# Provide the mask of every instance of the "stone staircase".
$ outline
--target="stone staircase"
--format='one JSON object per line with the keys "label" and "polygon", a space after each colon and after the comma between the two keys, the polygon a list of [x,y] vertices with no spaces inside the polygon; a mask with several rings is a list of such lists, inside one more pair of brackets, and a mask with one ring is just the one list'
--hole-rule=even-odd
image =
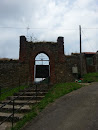
{"label": "stone staircase", "polygon": [[[21,92],[16,93],[12,96],[6,98],[8,99],[5,100],[0,102],[0,107],[5,104],[7,104],[1,109],[0,110],[0,122],[1,122],[7,118],[8,117],[9,117],[4,124],[10,124],[11,127],[12,117],[13,116],[9,116],[12,114],[13,110],[13,100],[11,99],[17,98],[14,101],[14,121],[13,119],[14,123],[15,123],[21,119],[22,119],[22,118],[26,113],[31,111],[33,105],[40,102],[45,96],[45,95],[48,91],[48,88],[43,87],[43,88],[38,87],[36,91],[36,88],[35,87],[31,87],[24,90],[19,91]],[[1,130],[3,130],[3,124],[1,125],[0,126],[2,129],[0,129]],[[4,126],[5,128],[5,125]]]}

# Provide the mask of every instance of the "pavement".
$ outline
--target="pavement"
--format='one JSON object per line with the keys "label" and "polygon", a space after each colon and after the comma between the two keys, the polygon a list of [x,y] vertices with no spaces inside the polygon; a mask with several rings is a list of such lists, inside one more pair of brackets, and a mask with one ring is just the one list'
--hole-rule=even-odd
{"label": "pavement", "polygon": [[23,129],[24,130],[98,130],[98,82],[96,83],[94,83],[88,86],[83,87],[64,96],[59,99],[57,99],[54,103],[50,104],[34,119],[26,125]]}

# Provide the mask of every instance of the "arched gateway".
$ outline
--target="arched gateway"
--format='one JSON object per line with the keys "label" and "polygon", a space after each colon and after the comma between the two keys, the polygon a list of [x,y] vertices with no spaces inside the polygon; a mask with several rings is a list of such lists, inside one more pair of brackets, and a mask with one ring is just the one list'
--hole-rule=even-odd
{"label": "arched gateway", "polygon": [[30,83],[34,83],[35,79],[35,62],[36,62],[35,60],[37,55],[41,53],[42,53],[46,54],[49,58],[49,62],[50,68],[49,73],[50,73],[49,77],[50,75],[50,83],[53,84],[59,82],[61,82],[61,80],[64,79],[64,74],[65,76],[66,71],[66,67],[64,51],[64,38],[62,37],[58,37],[57,42],[29,42],[27,41],[25,36],[20,36],[20,52],[19,57],[20,63],[23,63],[27,65],[26,69],[28,69],[28,73],[29,81]]}
{"label": "arched gateway", "polygon": [[44,53],[39,53],[35,58],[34,72],[34,82],[38,82],[43,81],[47,83],[49,83],[50,75],[50,64],[49,57]]}

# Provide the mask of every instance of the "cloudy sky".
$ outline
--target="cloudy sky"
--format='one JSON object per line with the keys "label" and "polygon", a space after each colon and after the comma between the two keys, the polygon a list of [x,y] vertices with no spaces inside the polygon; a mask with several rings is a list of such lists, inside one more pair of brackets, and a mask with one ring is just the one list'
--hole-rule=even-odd
{"label": "cloudy sky", "polygon": [[32,36],[32,40],[43,41],[56,41],[58,36],[63,36],[64,40],[65,54],[69,54],[72,52],[79,52],[79,25],[81,25],[82,29],[82,51],[84,52],[88,51],[91,52],[95,51],[95,53],[98,49],[98,0],[27,0],[4,0],[0,1],[0,58],[5,58],[3,57],[12,58],[18,58],[19,56],[19,36],[21,35],[25,35],[30,41]]}

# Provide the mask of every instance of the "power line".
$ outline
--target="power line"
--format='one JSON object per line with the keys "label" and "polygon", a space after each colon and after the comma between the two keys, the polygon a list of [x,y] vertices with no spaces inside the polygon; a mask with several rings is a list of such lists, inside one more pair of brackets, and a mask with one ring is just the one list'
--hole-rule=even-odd
{"label": "power line", "polygon": [[[0,28],[7,29],[5,28],[14,29],[42,29],[51,30],[53,28],[38,28],[26,27],[0,27]],[[79,30],[77,29],[55,29],[58,30]]]}
{"label": "power line", "polygon": [[83,36],[84,35],[86,37],[86,41],[87,40],[89,45],[92,49],[94,52],[94,48],[92,48],[92,46],[90,44],[88,39],[82,29]]}
{"label": "power line", "polygon": [[[13,26],[6,27],[8,26],[4,26],[0,27],[0,28],[5,29],[23,29],[27,30],[27,34],[28,36],[28,32],[30,29],[39,30],[53,30],[52,28],[38,28],[28,27],[30,26],[26,27],[13,27],[15,26],[11,27]],[[57,29],[53,29],[55,30],[56,30],[61,31],[59,30],[68,31],[78,31],[78,29],[72,28],[59,28]],[[83,31],[84,30],[91,30],[89,29],[93,30],[91,29],[95,30],[98,29],[97,27],[93,28],[95,27],[88,27],[86,28],[82,28],[82,31],[83,34],[86,38],[88,42],[89,43],[89,41],[86,36],[84,32]],[[91,50],[94,50],[91,46],[89,46],[93,49]],[[91,44],[89,44],[89,45],[90,45]]]}
{"label": "power line", "polygon": [[[26,27],[14,27],[8,26],[10,27],[4,26],[2,27],[0,27],[0,28],[7,29],[7,28],[10,29],[28,29],[26,28],[31,29],[40,29],[51,30],[51,28],[36,28],[28,27],[30,28]],[[60,28],[55,30],[77,30],[79,29],[69,28],[62,28],[64,29]],[[84,29],[96,29],[94,30],[98,29],[96,26],[96,28],[90,27],[92,28],[81,28]]]}

